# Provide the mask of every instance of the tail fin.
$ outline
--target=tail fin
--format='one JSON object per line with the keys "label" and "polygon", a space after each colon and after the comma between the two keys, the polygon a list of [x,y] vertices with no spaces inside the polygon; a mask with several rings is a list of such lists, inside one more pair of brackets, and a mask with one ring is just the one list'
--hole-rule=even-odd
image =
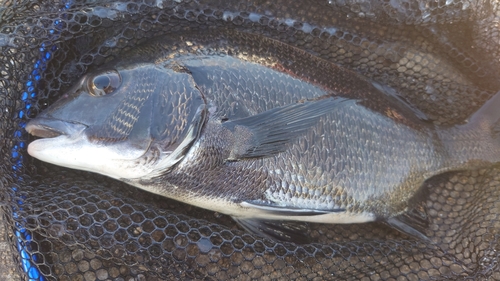
{"label": "tail fin", "polygon": [[489,100],[476,112],[472,115],[469,119],[468,125],[476,128],[481,130],[488,131],[497,136],[500,136],[500,92],[498,92]]}
{"label": "tail fin", "polygon": [[436,169],[437,173],[441,173],[447,171],[455,171],[469,169],[487,168],[493,164],[500,163],[500,92],[498,92],[471,116],[466,124],[449,127],[444,127],[437,130],[442,145],[444,158],[443,165],[440,169]]}

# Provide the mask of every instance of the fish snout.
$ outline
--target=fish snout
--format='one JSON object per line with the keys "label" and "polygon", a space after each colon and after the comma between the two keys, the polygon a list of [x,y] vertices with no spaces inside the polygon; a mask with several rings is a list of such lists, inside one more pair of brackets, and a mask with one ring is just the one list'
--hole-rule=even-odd
{"label": "fish snout", "polygon": [[70,121],[72,122],[64,121],[59,119],[44,117],[38,117],[28,122],[25,128],[28,133],[34,136],[45,138],[52,138],[63,135],[73,135],[81,132],[87,128],[88,126],[81,123]]}

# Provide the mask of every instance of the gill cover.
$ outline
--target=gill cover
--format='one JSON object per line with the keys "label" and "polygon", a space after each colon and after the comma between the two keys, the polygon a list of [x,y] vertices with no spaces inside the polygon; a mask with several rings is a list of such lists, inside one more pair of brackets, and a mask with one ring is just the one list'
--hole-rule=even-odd
{"label": "gill cover", "polygon": [[29,147],[29,153],[34,157],[58,165],[100,173],[116,178],[138,178],[147,176],[153,172],[158,173],[158,169],[166,169],[178,162],[199,134],[205,120],[205,101],[190,74],[149,63],[120,66],[116,66],[85,75],[69,92],[36,118],[30,121],[26,128],[31,134],[46,138],[32,142]]}

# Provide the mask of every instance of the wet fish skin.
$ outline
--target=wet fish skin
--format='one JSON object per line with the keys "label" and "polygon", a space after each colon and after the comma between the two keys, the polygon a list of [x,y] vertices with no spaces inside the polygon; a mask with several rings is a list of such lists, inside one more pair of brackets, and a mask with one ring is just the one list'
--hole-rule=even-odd
{"label": "wet fish skin", "polygon": [[[499,143],[493,129],[498,125],[499,114],[489,109],[498,107],[500,97],[496,97],[470,119],[469,124],[450,128],[440,128],[428,123],[414,110],[355,74],[282,43],[254,35],[231,31],[204,35],[199,34],[185,35],[180,38],[163,38],[139,48],[86,77],[64,98],[28,124],[27,131],[42,136],[59,131],[62,136],[34,141],[28,149],[32,156],[56,164],[103,174],[125,181],[140,188],[168,197],[233,216],[249,230],[271,233],[274,229],[264,228],[259,220],[292,220],[331,223],[350,223],[385,220],[402,231],[425,238],[425,234],[395,217],[410,211],[423,182],[434,175],[451,170],[479,167],[500,161]],[[99,97],[90,96],[89,79],[115,70],[120,74],[122,85],[110,94]],[[78,124],[78,130],[48,130],[56,119],[58,124]]]}

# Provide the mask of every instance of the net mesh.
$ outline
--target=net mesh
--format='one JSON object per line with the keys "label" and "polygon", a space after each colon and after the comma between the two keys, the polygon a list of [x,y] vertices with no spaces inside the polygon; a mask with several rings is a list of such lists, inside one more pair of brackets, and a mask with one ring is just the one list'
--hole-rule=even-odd
{"label": "net mesh", "polygon": [[25,152],[29,138],[23,129],[27,121],[54,101],[91,67],[98,66],[128,49],[153,37],[188,31],[204,31],[221,27],[259,34],[288,43],[389,86],[414,106],[426,114],[433,123],[451,125],[461,123],[499,89],[499,4],[495,1],[440,0],[436,1],[399,0],[391,1],[338,0],[330,1],[219,1],[215,0],[73,1],[5,1],[0,9],[0,102],[1,164],[0,199],[5,231],[22,280],[309,280],[500,280],[500,216],[500,169],[494,168],[445,174],[427,181],[428,197],[421,203],[431,221],[427,234],[436,244],[430,245],[404,236],[378,223],[358,225],[311,225],[310,235],[314,243],[305,245],[276,242],[252,236],[239,229],[229,217],[149,194],[127,185],[101,176],[57,167],[31,159]]}

